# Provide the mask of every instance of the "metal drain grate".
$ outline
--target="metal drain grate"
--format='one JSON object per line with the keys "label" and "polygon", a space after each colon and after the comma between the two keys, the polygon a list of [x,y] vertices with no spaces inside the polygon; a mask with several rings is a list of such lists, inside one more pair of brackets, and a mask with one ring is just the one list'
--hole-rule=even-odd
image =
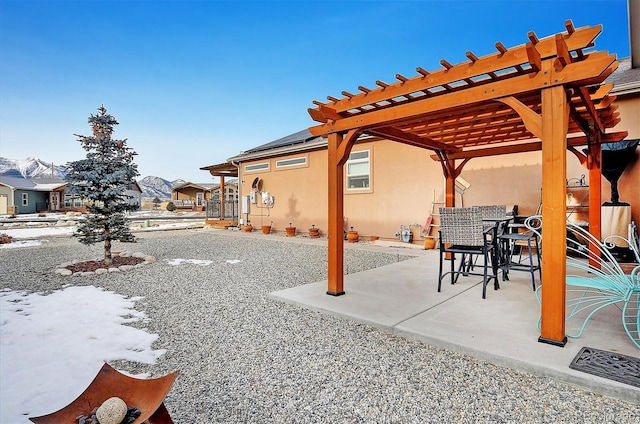
{"label": "metal drain grate", "polygon": [[569,366],[570,368],[627,384],[640,388],[640,358],[630,356],[612,352],[587,347],[583,347]]}

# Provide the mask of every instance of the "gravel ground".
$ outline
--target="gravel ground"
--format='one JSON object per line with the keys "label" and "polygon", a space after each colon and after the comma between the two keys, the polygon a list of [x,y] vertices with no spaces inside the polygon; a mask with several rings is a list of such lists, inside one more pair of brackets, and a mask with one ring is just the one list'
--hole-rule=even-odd
{"label": "gravel ground", "polygon": [[[327,248],[321,243],[305,243],[276,236],[248,235],[229,231],[181,230],[137,234],[138,242],[135,246],[116,244],[114,248],[140,251],[155,256],[159,262],[132,271],[92,277],[64,277],[51,273],[55,266],[68,260],[99,258],[102,246],[83,246],[74,239],[56,238],[43,246],[0,250],[2,289],[41,291],[60,289],[64,284],[100,286],[126,296],[144,296],[135,309],[146,313],[151,321],[139,325],[160,336],[153,349],[167,349],[155,365],[120,362],[111,365],[130,372],[147,372],[156,377],[178,369],[181,373],[164,401],[175,423],[541,423],[640,423],[640,407],[550,379],[508,369],[379,329],[269,299],[269,292],[326,279]],[[401,255],[346,247],[345,270],[350,273],[381,266],[404,259]],[[165,261],[178,258],[214,261],[206,267],[194,264],[171,266]],[[225,262],[234,259],[242,261],[234,264]]]}

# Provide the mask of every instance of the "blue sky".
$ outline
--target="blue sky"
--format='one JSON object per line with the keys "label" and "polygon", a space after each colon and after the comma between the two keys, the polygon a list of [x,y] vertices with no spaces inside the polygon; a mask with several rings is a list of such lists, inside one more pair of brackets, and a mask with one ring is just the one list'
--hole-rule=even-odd
{"label": "blue sky", "polygon": [[497,40],[509,47],[524,44],[531,29],[541,38],[564,31],[564,20],[571,19],[576,27],[603,25],[603,32],[596,40],[596,50],[606,50],[622,58],[629,56],[627,0],[391,1],[54,1],[0,0],[0,156],[15,159],[34,157],[59,164],[85,157],[74,134],[91,135],[87,119],[102,103],[119,122],[113,137],[126,140],[138,154],[136,159],[141,177],[152,175],[170,180],[181,179],[194,182],[211,182],[213,178],[199,167],[220,163],[240,152],[314,125],[307,112],[313,100],[326,101],[326,96],[341,97],[342,90],[357,92],[358,85],[374,88],[376,79],[393,83],[396,72],[413,78],[417,66],[434,71],[442,58],[453,64],[465,61],[468,49],[478,56],[494,53]]}

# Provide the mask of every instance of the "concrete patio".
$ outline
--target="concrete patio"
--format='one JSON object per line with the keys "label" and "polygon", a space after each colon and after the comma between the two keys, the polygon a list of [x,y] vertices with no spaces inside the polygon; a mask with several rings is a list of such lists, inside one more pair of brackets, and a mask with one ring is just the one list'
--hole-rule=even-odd
{"label": "concrete patio", "polygon": [[[571,369],[569,365],[583,346],[638,357],[640,352],[622,328],[620,311],[613,307],[601,311],[590,321],[583,336],[577,339],[569,338],[564,348],[538,342],[538,328],[539,306],[531,287],[530,273],[522,272],[511,272],[509,281],[500,281],[500,290],[494,292],[492,283],[487,287],[487,299],[481,299],[481,276],[461,277],[455,286],[443,281],[442,291],[437,293],[438,261],[438,250],[417,250],[410,252],[417,257],[390,265],[345,276],[344,284],[346,295],[336,297],[327,295],[327,280],[270,293],[272,298],[306,308],[387,329],[395,333],[473,356],[500,366],[508,367],[582,386],[594,391],[636,403],[640,402],[640,388]],[[380,244],[355,247],[397,251],[393,244]],[[573,326],[567,325],[568,333]]]}

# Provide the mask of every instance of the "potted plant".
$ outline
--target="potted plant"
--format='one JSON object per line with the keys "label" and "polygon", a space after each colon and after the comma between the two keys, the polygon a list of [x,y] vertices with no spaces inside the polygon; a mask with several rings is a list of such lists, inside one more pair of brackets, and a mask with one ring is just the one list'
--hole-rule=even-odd
{"label": "potted plant", "polygon": [[312,238],[319,238],[320,236],[318,227],[317,229],[313,223],[311,228],[309,228],[309,237]]}
{"label": "potted plant", "polygon": [[292,223],[289,223],[289,226],[285,228],[286,234],[288,237],[292,237],[295,236],[296,232],[296,227],[292,226]]}
{"label": "potted plant", "polygon": [[358,232],[353,229],[353,225],[348,232],[347,234],[347,238],[348,242],[353,243],[354,243],[358,242],[359,236],[358,237]]}
{"label": "potted plant", "polygon": [[272,220],[271,223],[268,225],[262,225],[261,229],[263,234],[268,234],[270,233],[273,222]]}

